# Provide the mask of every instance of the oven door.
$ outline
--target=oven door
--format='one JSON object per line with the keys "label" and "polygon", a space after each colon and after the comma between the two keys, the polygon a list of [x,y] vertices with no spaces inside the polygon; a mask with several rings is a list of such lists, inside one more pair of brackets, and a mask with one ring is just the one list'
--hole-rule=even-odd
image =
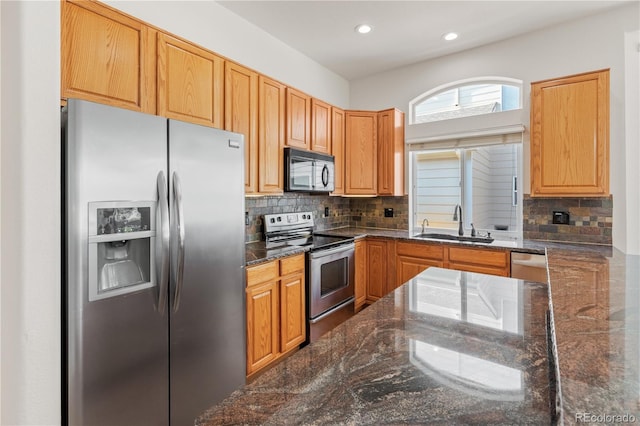
{"label": "oven door", "polygon": [[309,318],[313,319],[354,296],[355,267],[354,262],[354,242],[324,250],[309,252]]}

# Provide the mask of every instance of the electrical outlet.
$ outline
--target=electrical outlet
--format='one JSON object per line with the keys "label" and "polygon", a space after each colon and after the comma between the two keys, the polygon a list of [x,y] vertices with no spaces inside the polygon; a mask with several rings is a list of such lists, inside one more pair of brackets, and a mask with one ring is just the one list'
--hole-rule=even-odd
{"label": "electrical outlet", "polygon": [[553,211],[552,222],[554,224],[569,224],[569,214],[568,212],[560,211]]}
{"label": "electrical outlet", "polygon": [[394,216],[393,208],[384,208],[384,217],[388,217],[389,218]]}
{"label": "electrical outlet", "polygon": [[329,207],[325,207],[324,210],[324,217],[328,217],[329,215]]}

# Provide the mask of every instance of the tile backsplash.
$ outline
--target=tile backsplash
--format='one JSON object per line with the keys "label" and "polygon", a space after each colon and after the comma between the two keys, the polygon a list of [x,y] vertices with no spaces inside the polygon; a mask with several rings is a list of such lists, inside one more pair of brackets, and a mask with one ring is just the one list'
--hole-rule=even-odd
{"label": "tile backsplash", "polygon": [[[249,224],[246,228],[246,242],[264,240],[263,215],[270,214],[292,212],[313,211],[316,230],[321,230],[348,226],[393,229],[408,229],[408,196],[394,197],[353,198],[297,193],[285,193],[284,195],[257,197],[246,197],[246,210],[248,214]],[[523,207],[523,235],[524,239],[561,242],[612,245],[612,224],[613,204],[612,197],[592,198],[532,198],[525,193]],[[553,211],[569,212],[570,223],[565,225],[552,224]],[[393,217],[385,217],[384,210],[389,208],[393,209]],[[329,216],[324,216],[325,208],[329,208]]]}
{"label": "tile backsplash", "polygon": [[[315,230],[321,230],[348,226],[365,227],[373,227],[395,229],[408,229],[408,197],[347,198],[324,195],[313,195],[301,193],[286,193],[283,195],[245,198],[245,206],[248,213],[249,224],[246,228],[246,242],[260,241],[264,239],[263,215],[268,214],[309,211],[314,212]],[[384,208],[392,208],[394,217],[384,217]],[[329,208],[329,215],[325,217],[325,208]]]}
{"label": "tile backsplash", "polygon": [[[612,197],[590,198],[533,198],[524,194],[523,213],[523,239],[576,243],[583,243],[607,245],[612,246],[613,204]],[[553,211],[569,212],[569,224],[552,224]]]}

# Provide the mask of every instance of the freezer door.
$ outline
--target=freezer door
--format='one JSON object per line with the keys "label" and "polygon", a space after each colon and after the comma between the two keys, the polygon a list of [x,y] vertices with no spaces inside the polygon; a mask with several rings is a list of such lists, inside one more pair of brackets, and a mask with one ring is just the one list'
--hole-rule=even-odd
{"label": "freezer door", "polygon": [[244,188],[244,136],[207,127],[169,120],[169,147],[171,226],[171,281],[169,298],[170,332],[170,397],[171,425],[193,424],[195,418],[208,408],[220,401],[245,382],[245,357]]}
{"label": "freezer door", "polygon": [[157,223],[155,215],[158,204],[157,176],[167,168],[166,119],[78,100],[70,99],[63,115],[65,178],[65,278],[62,292],[66,307],[66,326],[65,377],[67,411],[62,415],[70,425],[168,424],[168,315],[157,311],[158,289],[154,260]]}

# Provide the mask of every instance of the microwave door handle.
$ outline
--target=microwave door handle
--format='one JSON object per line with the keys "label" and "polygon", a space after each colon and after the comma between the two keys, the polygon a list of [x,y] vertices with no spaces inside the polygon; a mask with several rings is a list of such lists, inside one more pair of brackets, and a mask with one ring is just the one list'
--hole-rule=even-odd
{"label": "microwave door handle", "polygon": [[312,160],[311,174],[312,176],[312,189],[315,189],[316,187],[316,161],[314,160]]}
{"label": "microwave door handle", "polygon": [[185,236],[184,217],[180,179],[175,171],[173,174],[173,181],[174,199],[176,216],[178,245],[177,254],[177,267],[175,280],[176,284],[173,306],[173,313],[177,312],[178,309],[183,286],[184,264],[184,242]]}
{"label": "microwave door handle", "polygon": [[323,187],[327,187],[329,183],[329,170],[327,165],[325,164],[323,165],[322,174],[322,181]]}
{"label": "microwave door handle", "polygon": [[156,273],[156,277],[158,285],[158,291],[157,310],[163,316],[168,293],[169,271],[169,246],[170,234],[167,189],[167,182],[163,171],[159,171],[157,178],[157,189],[158,195],[157,216],[160,219],[156,221],[156,226],[159,232],[156,238],[155,255]]}

